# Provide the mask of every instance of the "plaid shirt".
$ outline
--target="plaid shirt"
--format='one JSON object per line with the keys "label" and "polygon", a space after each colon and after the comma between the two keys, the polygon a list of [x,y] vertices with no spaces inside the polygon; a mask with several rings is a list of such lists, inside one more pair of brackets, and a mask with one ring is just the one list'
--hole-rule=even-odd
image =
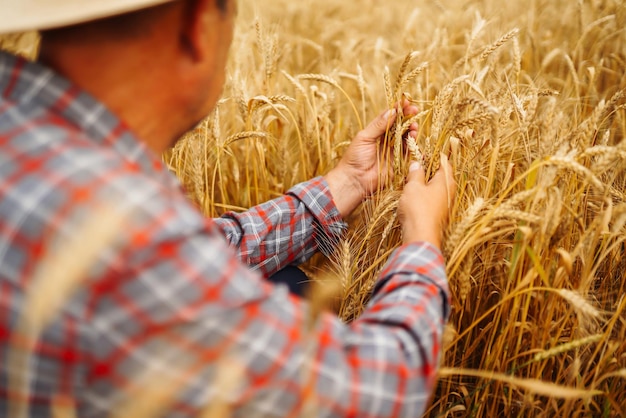
{"label": "plaid shirt", "polygon": [[[359,319],[348,325],[325,313],[309,328],[309,305],[262,279],[288,264],[306,261],[322,244],[335,241],[345,228],[322,177],[297,185],[284,196],[241,213],[213,220],[204,218],[185,197],[177,180],[116,116],[76,86],[42,66],[2,53],[0,66],[0,417],[21,411],[27,416],[46,417],[76,409],[78,416],[107,416],[113,411],[134,418],[155,410],[159,416],[187,417],[227,405],[236,417],[289,416],[417,417],[423,412],[433,389],[443,327],[449,311],[449,297],[442,255],[427,243],[414,243],[395,250],[379,278],[372,301]],[[98,237],[80,236],[82,226],[104,203],[112,202],[130,218],[86,262],[80,252],[64,256],[72,262],[55,273],[40,266],[47,254],[58,254],[57,261],[62,264],[63,252],[78,235],[86,248],[97,244]],[[31,301],[38,298],[51,306],[61,293],[58,311],[47,314]],[[40,330],[21,326],[38,311],[46,320]],[[66,288],[73,265],[86,265],[78,283]]]}

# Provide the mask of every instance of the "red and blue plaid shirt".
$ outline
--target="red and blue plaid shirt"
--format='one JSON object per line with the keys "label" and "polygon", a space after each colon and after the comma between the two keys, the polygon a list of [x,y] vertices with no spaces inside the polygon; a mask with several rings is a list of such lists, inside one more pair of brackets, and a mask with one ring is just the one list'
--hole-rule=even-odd
{"label": "red and blue plaid shirt", "polygon": [[[75,408],[77,416],[107,416],[137,402],[134,410],[124,416],[140,418],[137,414],[155,409],[158,416],[179,417],[198,416],[208,408],[229,405],[235,417],[289,416],[417,417],[423,412],[433,389],[443,329],[449,310],[448,290],[442,255],[427,243],[414,243],[395,250],[382,273],[366,312],[349,326],[330,314],[323,314],[309,331],[309,304],[289,295],[285,288],[270,285],[262,279],[288,264],[306,261],[321,245],[336,241],[345,228],[322,177],[295,186],[284,196],[241,213],[212,220],[204,218],[185,197],[177,180],[113,113],[76,86],[45,67],[2,53],[0,64],[0,417],[21,409],[27,416],[46,417]],[[131,217],[94,257],[69,292],[56,274],[46,288],[68,293],[35,336],[23,326],[32,294],[53,305],[56,296],[38,295],[34,277],[51,280],[39,267],[46,254],[63,254],[64,245],[81,234],[81,223],[110,203]],[[84,236],[86,246],[99,238]]]}

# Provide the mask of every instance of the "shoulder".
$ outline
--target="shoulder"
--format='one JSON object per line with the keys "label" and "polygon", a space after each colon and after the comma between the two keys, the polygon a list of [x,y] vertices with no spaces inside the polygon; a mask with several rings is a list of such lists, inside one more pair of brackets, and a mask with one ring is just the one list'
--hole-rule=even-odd
{"label": "shoulder", "polygon": [[[80,127],[68,122],[56,114],[20,105],[8,105],[4,102],[7,111],[0,113],[0,176],[5,184],[0,193],[0,213],[3,217],[19,211],[22,218],[32,215],[43,224],[54,222],[60,224],[70,222],[73,218],[83,219],[100,207],[109,206],[134,214],[133,218],[160,228],[172,230],[186,230],[207,228],[207,221],[187,199],[177,180],[162,163],[137,144],[123,148],[102,140],[96,140]],[[124,155],[125,148],[130,155]]]}

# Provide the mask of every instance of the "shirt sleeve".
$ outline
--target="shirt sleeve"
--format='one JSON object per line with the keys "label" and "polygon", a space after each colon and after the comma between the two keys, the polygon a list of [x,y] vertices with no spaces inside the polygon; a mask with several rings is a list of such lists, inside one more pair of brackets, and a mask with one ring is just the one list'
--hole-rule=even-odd
{"label": "shirt sleeve", "polygon": [[268,277],[287,265],[304,263],[319,249],[327,253],[332,249],[346,228],[332,199],[326,181],[320,176],[307,182],[296,185],[283,196],[252,208],[246,212],[238,213],[230,212],[214,220],[228,241],[234,248],[241,261],[254,269],[258,269],[264,276]]}
{"label": "shirt sleeve", "polygon": [[[156,193],[148,198],[150,204],[141,204],[127,232],[127,240],[114,255],[107,254],[107,267],[95,270],[101,275],[93,283],[86,316],[87,360],[81,403],[88,416],[107,416],[112,411],[125,411],[124,405],[145,401],[152,408],[176,417],[198,416],[223,402],[236,417],[277,417],[300,416],[308,411],[314,416],[416,417],[423,412],[433,389],[443,329],[449,310],[448,290],[443,260],[438,250],[426,243],[415,243],[401,247],[394,252],[380,277],[373,299],[362,316],[348,326],[330,314],[323,314],[311,325],[311,309],[307,303],[290,296],[284,288],[271,286],[240,262],[235,250],[225,242],[215,224],[207,221],[182,199]],[[140,250],[135,245],[136,241],[144,244]]]}

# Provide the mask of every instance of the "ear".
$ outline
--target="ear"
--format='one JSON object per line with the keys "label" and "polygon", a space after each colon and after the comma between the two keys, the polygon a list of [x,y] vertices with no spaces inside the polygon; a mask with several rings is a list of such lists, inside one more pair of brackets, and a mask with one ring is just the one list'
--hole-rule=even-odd
{"label": "ear", "polygon": [[189,0],[185,2],[180,29],[180,44],[184,53],[195,63],[205,60],[209,57],[219,38],[217,30],[220,16],[215,0]]}

